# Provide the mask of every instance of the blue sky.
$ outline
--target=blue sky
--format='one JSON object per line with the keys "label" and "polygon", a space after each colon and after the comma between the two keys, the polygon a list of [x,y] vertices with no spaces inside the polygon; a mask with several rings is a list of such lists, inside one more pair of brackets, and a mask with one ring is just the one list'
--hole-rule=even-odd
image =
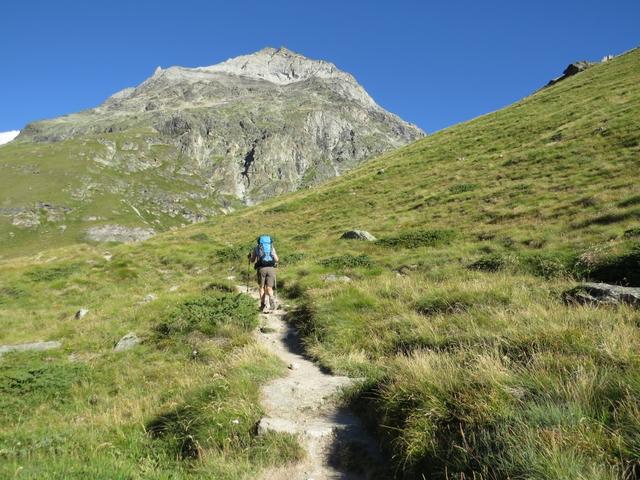
{"label": "blue sky", "polygon": [[572,61],[583,59],[597,60],[609,53],[618,53],[640,45],[640,0],[594,1],[590,0],[520,1],[509,0],[393,1],[324,0],[317,2],[274,0],[216,1],[212,0],[150,1],[35,0],[20,2],[3,2],[0,9],[0,131],[22,128],[28,121],[49,118],[95,106],[119,89],[140,84],[156,67],[209,65],[268,46],[283,46],[313,58],[326,59],[354,75],[380,105],[431,132],[497,109],[524,97],[558,74]]}

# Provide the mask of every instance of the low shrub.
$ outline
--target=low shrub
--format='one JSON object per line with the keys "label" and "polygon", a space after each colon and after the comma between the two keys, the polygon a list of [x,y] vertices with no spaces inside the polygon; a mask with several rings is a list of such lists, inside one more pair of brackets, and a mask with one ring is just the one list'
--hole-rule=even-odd
{"label": "low shrub", "polygon": [[478,188],[478,184],[467,183],[463,183],[461,184],[456,184],[449,188],[449,192],[453,194],[455,194],[467,192],[472,191]]}
{"label": "low shrub", "polygon": [[251,252],[252,245],[245,244],[247,245],[236,245],[230,246],[220,249],[215,252],[215,257],[221,262],[236,262],[244,260],[246,261],[247,255]]}
{"label": "low shrub", "polygon": [[16,299],[21,298],[27,296],[27,291],[20,287],[14,286],[4,286],[0,288],[0,305]]}
{"label": "low shrub", "polygon": [[255,302],[246,295],[209,291],[205,294],[187,299],[166,314],[162,322],[156,326],[156,332],[161,336],[168,336],[176,334],[184,335],[193,332],[199,332],[206,335],[216,335],[222,327],[232,325],[248,332],[257,326],[257,311]]}
{"label": "low shrub", "polygon": [[50,282],[55,280],[64,279],[72,275],[72,274],[80,269],[81,264],[77,263],[70,263],[68,264],[63,264],[54,266],[42,267],[37,267],[29,271],[25,274],[29,280],[37,282]]}
{"label": "low shrub", "polygon": [[532,254],[526,254],[519,257],[521,269],[528,273],[544,278],[554,278],[564,276],[569,276],[575,273],[575,267],[577,260],[577,253],[570,251],[548,251]]}
{"label": "low shrub", "polygon": [[624,232],[624,237],[627,238],[631,238],[640,237],[640,227],[636,227],[629,229]]}
{"label": "low shrub", "polygon": [[323,266],[340,269],[347,268],[372,268],[375,262],[368,256],[363,254],[356,256],[348,254],[338,256],[330,257],[319,261],[318,263]]}
{"label": "low shrub", "polygon": [[39,353],[14,353],[6,354],[0,364],[0,416],[21,416],[21,412],[25,413],[43,403],[56,404],[65,402],[68,398],[68,393],[72,385],[82,379],[86,369],[84,365],[77,363],[71,363],[58,359],[53,360]]}
{"label": "low shrub", "polygon": [[488,306],[505,305],[509,303],[509,296],[491,291],[453,291],[451,292],[434,292],[418,300],[415,304],[414,309],[419,313],[423,315],[450,314],[454,314],[463,312],[475,306]]}
{"label": "low shrub", "polygon": [[640,286],[640,242],[632,247],[629,251],[620,255],[608,256],[597,261],[588,267],[582,272],[584,277],[588,279],[608,283],[632,286]]}
{"label": "low shrub", "polygon": [[431,247],[451,241],[457,236],[453,230],[439,229],[433,230],[421,230],[406,232],[398,235],[380,239],[376,243],[384,247],[397,248],[416,248],[426,246]]}
{"label": "low shrub", "polygon": [[507,258],[502,255],[497,253],[492,253],[494,254],[489,254],[482,257],[469,265],[468,268],[475,270],[490,272],[494,272],[499,271],[504,269],[508,266],[509,262]]}
{"label": "low shrub", "polygon": [[196,241],[203,242],[210,241],[211,239],[206,233],[202,232],[200,232],[189,237],[189,239]]}

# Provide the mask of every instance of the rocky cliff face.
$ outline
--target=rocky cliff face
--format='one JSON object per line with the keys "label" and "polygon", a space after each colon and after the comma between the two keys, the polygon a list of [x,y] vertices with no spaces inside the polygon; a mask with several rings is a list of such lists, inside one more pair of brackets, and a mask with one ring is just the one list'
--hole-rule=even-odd
{"label": "rocky cliff face", "polygon": [[337,176],[367,159],[420,138],[425,133],[378,106],[353,77],[325,61],[311,60],[288,50],[268,48],[209,67],[159,69],[139,86],[118,92],[96,108],[28,125],[12,143],[0,147],[0,243],[27,244],[35,233],[42,245],[47,237],[59,244],[93,237],[90,232],[105,226],[162,230],[172,226],[202,220]]}
{"label": "rocky cliff face", "polygon": [[[137,87],[118,92],[97,108],[53,120],[31,124],[22,133],[19,139],[41,142],[57,142],[85,136],[100,137],[105,149],[92,160],[109,168],[132,170],[156,169],[167,163],[181,163],[179,172],[189,176],[212,193],[235,198],[248,204],[338,175],[366,159],[420,138],[424,132],[378,106],[352,76],[339,70],[329,62],[312,60],[285,49],[266,48],[254,54],[238,57],[210,67],[157,69],[153,76]],[[109,134],[146,131],[144,135],[121,143],[109,139]],[[159,146],[172,151],[161,163],[154,152]]]}

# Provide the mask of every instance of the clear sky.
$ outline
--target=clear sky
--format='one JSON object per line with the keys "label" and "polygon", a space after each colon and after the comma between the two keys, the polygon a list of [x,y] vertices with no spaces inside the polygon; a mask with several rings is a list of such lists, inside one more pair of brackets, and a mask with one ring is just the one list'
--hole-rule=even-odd
{"label": "clear sky", "polygon": [[616,54],[640,45],[640,0],[523,0],[378,1],[342,0],[246,0],[242,1],[192,0],[170,1],[154,0],[6,0],[0,6],[0,131],[21,129],[26,123],[96,106],[117,90],[138,84],[153,73],[155,67],[212,65],[231,57],[256,51],[266,46],[283,46],[312,58],[324,59],[353,74],[380,105],[431,132],[497,109],[528,95],[558,74],[572,61],[584,59],[597,60],[609,53]]}

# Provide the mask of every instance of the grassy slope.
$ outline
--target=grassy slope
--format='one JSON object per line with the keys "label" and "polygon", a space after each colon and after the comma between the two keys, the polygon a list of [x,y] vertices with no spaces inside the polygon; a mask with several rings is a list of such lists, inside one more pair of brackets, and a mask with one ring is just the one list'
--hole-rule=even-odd
{"label": "grassy slope", "polygon": [[[65,352],[98,353],[98,360],[86,360],[108,405],[131,404],[125,413],[95,417],[96,406],[82,404],[94,387],[75,383],[58,428],[61,435],[87,431],[86,464],[127,469],[143,476],[140,465],[152,464],[161,472],[186,466],[158,456],[155,442],[144,437],[141,425],[156,413],[184,401],[185,392],[207,387],[207,375],[224,371],[230,382],[240,374],[226,366],[254,348],[242,330],[226,334],[232,346],[217,354],[218,340],[202,374],[192,371],[185,339],[158,341],[153,335],[159,314],[187,294],[199,292],[208,279],[244,272],[243,251],[258,232],[272,231],[284,258],[279,287],[299,305],[297,319],[306,336],[309,351],[326,367],[369,379],[361,391],[351,392],[354,404],[362,407],[379,430],[401,476],[512,478],[636,478],[640,453],[639,312],[625,307],[601,309],[563,305],[559,294],[577,278],[586,277],[639,285],[640,151],[640,51],[636,50],[542,91],[510,107],[444,131],[374,161],[319,188],[283,197],[207,224],[164,235],[137,247],[113,247],[114,260],[104,263],[93,248],[61,250],[2,264],[2,342],[65,338]],[[79,455],[79,449],[40,447],[42,420],[64,407],[44,403],[13,426],[0,447],[12,468],[25,464],[25,457],[43,469],[51,457],[62,465]],[[242,465],[255,446],[249,438],[225,457],[219,444],[207,443],[205,454],[187,472]],[[61,279],[32,282],[24,272],[54,256],[53,264],[81,263],[81,269]],[[132,328],[151,339],[123,361],[109,351],[113,341]],[[161,378],[165,388],[113,387],[126,361],[130,378]],[[385,241],[370,243],[337,240],[344,229],[365,228]],[[89,322],[74,322],[68,318],[80,304],[93,310]],[[20,434],[34,444],[26,455],[15,451],[12,436]],[[354,280],[347,285],[324,282],[323,274],[344,272]],[[148,291],[164,291],[157,302],[139,306],[139,299]],[[165,291],[173,282],[186,285],[177,292]],[[259,378],[278,369],[267,364]],[[67,365],[63,356],[49,363]]]}

